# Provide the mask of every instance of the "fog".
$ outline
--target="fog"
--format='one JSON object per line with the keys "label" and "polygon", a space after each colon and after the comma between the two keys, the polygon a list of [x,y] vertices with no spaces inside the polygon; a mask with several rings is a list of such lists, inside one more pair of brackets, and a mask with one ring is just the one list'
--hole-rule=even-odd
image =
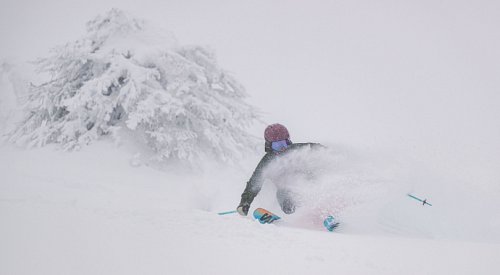
{"label": "fog", "polygon": [[[422,167],[448,179],[451,188],[459,186],[469,190],[478,189],[490,194],[500,194],[500,122],[500,51],[500,3],[495,1],[307,1],[205,1],[98,1],[25,1],[2,0],[0,12],[0,58],[27,61],[45,55],[51,47],[78,39],[85,31],[85,22],[113,7],[121,8],[138,17],[155,22],[173,32],[181,43],[207,45],[216,51],[219,63],[246,86],[250,102],[260,108],[266,123],[281,122],[289,128],[293,141],[314,141],[330,145],[390,155],[386,160],[401,158],[406,165],[412,161],[421,165],[412,171],[417,175]],[[261,136],[262,125],[255,127],[255,135]],[[438,186],[439,182],[426,182]]]}

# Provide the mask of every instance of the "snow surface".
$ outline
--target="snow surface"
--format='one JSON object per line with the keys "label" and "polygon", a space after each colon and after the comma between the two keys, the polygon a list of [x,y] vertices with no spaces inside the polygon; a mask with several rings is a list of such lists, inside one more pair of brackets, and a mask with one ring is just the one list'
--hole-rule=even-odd
{"label": "snow surface", "polygon": [[[467,240],[471,235],[452,237],[463,228],[477,228],[484,228],[486,221],[475,221],[472,227],[467,217],[463,217],[439,236],[425,236],[420,230],[434,231],[437,226],[459,213],[443,213],[444,203],[436,200],[433,207],[423,207],[413,201],[403,197],[375,222],[371,219],[358,220],[356,214],[345,214],[343,226],[335,233],[330,233],[318,226],[311,225],[312,220],[286,216],[280,211],[273,199],[268,198],[270,186],[266,186],[252,207],[263,206],[284,216],[284,223],[274,225],[262,225],[249,217],[244,218],[236,214],[220,216],[216,213],[234,208],[248,173],[219,170],[204,173],[164,172],[142,166],[136,167],[131,164],[129,151],[102,142],[74,153],[59,152],[50,147],[28,151],[3,146],[0,150],[0,220],[0,274],[317,274],[331,271],[340,274],[497,274],[500,270],[498,259],[500,244],[496,242],[472,242]],[[369,207],[377,207],[372,201]]]}

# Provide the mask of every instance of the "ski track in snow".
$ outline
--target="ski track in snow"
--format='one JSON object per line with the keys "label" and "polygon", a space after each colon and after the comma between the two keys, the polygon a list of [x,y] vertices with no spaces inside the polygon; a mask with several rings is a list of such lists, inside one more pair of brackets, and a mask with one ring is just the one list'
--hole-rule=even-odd
{"label": "ski track in snow", "polygon": [[[317,274],[329,271],[340,274],[498,274],[500,267],[498,260],[499,243],[471,242],[462,240],[424,239],[418,228],[385,219],[374,221],[381,226],[372,230],[354,230],[347,216],[346,225],[336,233],[306,228],[300,218],[284,217],[282,224],[262,225],[249,216],[241,218],[238,214],[219,216],[215,212],[232,209],[222,209],[237,204],[243,184],[221,185],[228,188],[207,188],[214,181],[218,181],[217,176],[185,175],[168,174],[146,167],[130,167],[124,153],[101,146],[72,154],[53,151],[49,148],[30,151],[1,148],[0,163],[2,177],[0,187],[0,274]],[[255,202],[275,207],[264,195]],[[238,176],[224,176],[227,183],[242,179]]]}

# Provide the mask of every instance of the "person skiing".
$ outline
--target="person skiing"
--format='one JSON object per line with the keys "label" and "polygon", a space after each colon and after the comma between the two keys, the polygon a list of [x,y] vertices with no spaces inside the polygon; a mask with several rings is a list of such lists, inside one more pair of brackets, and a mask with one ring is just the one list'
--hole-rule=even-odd
{"label": "person skiing", "polygon": [[[317,143],[292,143],[289,133],[286,127],[278,123],[267,126],[264,132],[265,144],[265,151],[266,153],[257,166],[251,177],[247,183],[245,188],[241,196],[241,201],[237,208],[237,211],[240,215],[247,216],[251,204],[260,191],[264,180],[263,176],[263,172],[269,164],[279,160],[283,156],[296,149],[307,147],[324,147]],[[291,214],[294,213],[297,206],[297,199],[285,184],[278,187],[276,195],[279,204],[283,212],[287,214]]]}

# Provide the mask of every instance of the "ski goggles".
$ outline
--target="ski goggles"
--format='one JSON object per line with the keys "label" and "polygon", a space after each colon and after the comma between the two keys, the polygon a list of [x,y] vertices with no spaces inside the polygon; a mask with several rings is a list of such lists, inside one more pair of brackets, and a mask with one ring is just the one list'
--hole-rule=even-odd
{"label": "ski goggles", "polygon": [[281,141],[276,141],[272,142],[271,146],[274,151],[280,152],[285,150],[288,146],[287,140],[279,140]]}

